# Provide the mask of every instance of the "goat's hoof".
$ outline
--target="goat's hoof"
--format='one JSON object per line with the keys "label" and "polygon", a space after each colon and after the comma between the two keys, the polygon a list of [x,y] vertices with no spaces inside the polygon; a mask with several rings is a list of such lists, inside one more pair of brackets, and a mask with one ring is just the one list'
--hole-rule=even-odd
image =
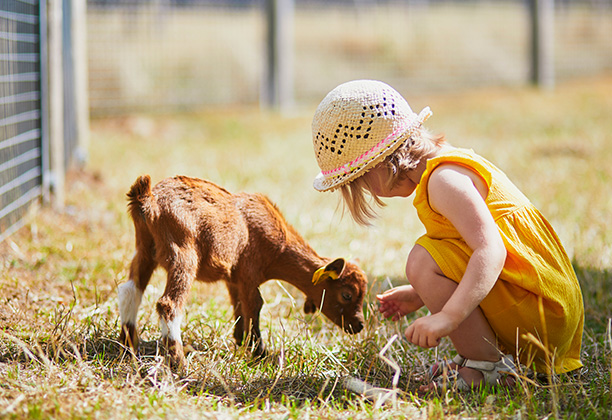
{"label": "goat's hoof", "polygon": [[183,346],[181,342],[167,338],[162,339],[163,347],[165,351],[165,357],[168,365],[173,372],[177,373],[181,373],[185,372],[186,368],[186,360],[184,354]]}
{"label": "goat's hoof", "polygon": [[264,343],[259,343],[255,345],[254,346],[252,350],[252,355],[254,359],[258,360],[262,360],[268,357],[270,354],[263,344]]}
{"label": "goat's hoof", "polygon": [[170,366],[171,371],[177,374],[182,375],[186,373],[186,361],[185,357],[181,354],[168,356],[168,361],[167,361],[169,368]]}
{"label": "goat's hoof", "polygon": [[120,334],[119,341],[125,348],[127,352],[128,350],[134,357],[137,353],[139,344],[139,339],[136,330],[135,326],[131,324],[126,324],[122,326]]}

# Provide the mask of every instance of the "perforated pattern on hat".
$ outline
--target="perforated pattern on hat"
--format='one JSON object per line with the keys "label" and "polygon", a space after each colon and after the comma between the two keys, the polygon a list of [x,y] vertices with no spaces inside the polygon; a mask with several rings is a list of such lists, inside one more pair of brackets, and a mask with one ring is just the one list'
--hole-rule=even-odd
{"label": "perforated pattern on hat", "polygon": [[315,113],[312,124],[314,152],[321,171],[314,183],[315,188],[322,191],[336,188],[364,173],[391,153],[420,126],[431,113],[427,107],[420,115],[416,115],[402,96],[387,84],[377,81],[359,80],[342,84],[330,92],[320,104]]}

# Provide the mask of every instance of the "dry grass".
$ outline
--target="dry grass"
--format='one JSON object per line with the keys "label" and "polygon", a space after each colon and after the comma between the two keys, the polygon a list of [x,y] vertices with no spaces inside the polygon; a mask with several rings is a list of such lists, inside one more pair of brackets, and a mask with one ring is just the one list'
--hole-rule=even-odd
{"label": "dry grass", "polygon": [[[0,418],[312,418],[458,418],[465,417],[514,418],[603,418],[609,415],[612,360],[610,317],[612,312],[611,229],[606,222],[611,214],[612,148],[612,77],[563,85],[554,92],[498,89],[443,96],[409,98],[414,110],[429,104],[435,112],[430,128],[445,132],[453,143],[474,148],[501,166],[549,217],[573,258],[585,297],[586,317],[583,351],[587,368],[581,377],[563,377],[547,386],[523,382],[513,391],[421,396],[414,393],[418,383],[414,378],[436,356],[433,350],[425,351],[397,340],[386,354],[399,362],[402,370],[396,398],[383,408],[352,394],[342,387],[342,376],[352,375],[381,386],[391,387],[394,372],[377,354],[410,320],[394,323],[385,321],[377,314],[372,293],[403,280],[403,265],[409,249],[422,230],[408,200],[390,200],[375,229],[362,229],[340,214],[337,195],[316,193],[310,185],[317,168],[312,155],[309,130],[312,108],[288,118],[248,109],[92,121],[91,162],[86,170],[69,174],[66,211],[60,214],[45,208],[36,213],[29,224],[0,246]],[[162,271],[156,273],[144,298],[139,321],[146,352],[136,361],[124,357],[118,342],[117,284],[124,282],[133,248],[133,229],[125,211],[125,193],[134,179],[147,172],[156,180],[179,173],[212,179],[231,190],[263,191],[278,204],[287,218],[322,255],[358,257],[369,275],[372,290],[366,303],[367,327],[357,337],[345,335],[319,315],[304,316],[300,292],[274,281],[263,286],[262,332],[275,356],[262,363],[253,362],[244,348],[236,347],[232,339],[231,310],[223,284],[196,285],[190,295],[183,330],[184,341],[192,346],[187,375],[180,377],[165,369],[157,350],[158,329],[154,306],[165,280]],[[448,343],[441,344],[439,354],[451,355]]]}

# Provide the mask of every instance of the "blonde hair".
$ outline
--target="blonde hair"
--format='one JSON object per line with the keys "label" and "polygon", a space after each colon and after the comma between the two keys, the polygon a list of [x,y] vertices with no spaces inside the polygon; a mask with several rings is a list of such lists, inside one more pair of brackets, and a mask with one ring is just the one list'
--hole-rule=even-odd
{"label": "blonde hair", "polygon": [[[393,188],[396,184],[407,177],[408,171],[414,170],[422,159],[430,155],[444,143],[445,139],[443,135],[433,135],[426,129],[422,127],[406,140],[391,154],[377,166],[387,167],[386,175],[380,175],[382,183],[389,189]],[[358,224],[366,226],[371,225],[371,220],[378,216],[377,209],[386,205],[373,191],[371,179],[375,175],[367,173],[341,187],[341,191],[345,205],[353,218]]]}

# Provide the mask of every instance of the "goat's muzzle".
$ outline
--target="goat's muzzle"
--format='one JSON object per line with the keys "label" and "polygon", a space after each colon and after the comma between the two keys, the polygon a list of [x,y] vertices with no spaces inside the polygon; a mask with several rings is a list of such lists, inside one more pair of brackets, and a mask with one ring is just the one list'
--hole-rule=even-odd
{"label": "goat's muzzle", "polygon": [[364,327],[364,322],[362,321],[356,321],[354,322],[345,324],[344,328],[345,332],[349,333],[350,334],[356,334],[360,332]]}

